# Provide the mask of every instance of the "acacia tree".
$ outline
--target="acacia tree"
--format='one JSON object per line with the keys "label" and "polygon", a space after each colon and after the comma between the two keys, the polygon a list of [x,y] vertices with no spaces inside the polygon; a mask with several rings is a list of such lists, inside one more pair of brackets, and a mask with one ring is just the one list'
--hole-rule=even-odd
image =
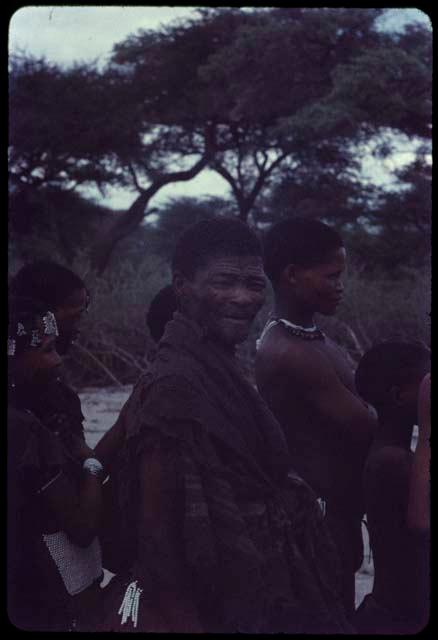
{"label": "acacia tree", "polygon": [[[81,87],[76,82],[77,94],[65,103],[63,91],[56,92],[60,126],[59,147],[54,146],[48,122],[46,147],[65,163],[64,155],[74,160],[64,170],[70,177],[82,166],[84,178],[98,170],[100,183],[129,184],[137,194],[132,205],[96,244],[93,251],[94,265],[102,271],[115,244],[142,221],[151,198],[163,186],[175,180],[190,179],[208,165],[229,183],[240,217],[247,222],[258,201],[286,170],[290,181],[299,186],[309,174],[335,184],[338,179],[345,187],[345,195],[358,176],[354,144],[364,143],[387,128],[413,135],[429,136],[430,115],[430,33],[418,26],[397,37],[377,30],[374,23],[382,11],[375,9],[271,9],[253,10],[215,9],[200,10],[198,18],[156,30],[142,31],[115,46],[109,66],[101,73],[90,71],[86,109],[81,111]],[[74,135],[63,140],[62,132],[71,120],[83,123],[79,143]],[[24,101],[30,120],[46,115],[33,106],[30,91]],[[13,166],[28,142],[25,136],[15,136],[11,147],[18,150]],[[74,69],[54,82],[72,81]],[[76,143],[86,147],[71,156]],[[98,110],[92,92],[98,92]]]}
{"label": "acacia tree", "polygon": [[[135,102],[132,87],[123,73],[110,69],[103,73],[88,65],[76,66],[68,70],[63,70],[40,59],[16,58],[11,61],[9,102],[12,115],[9,142],[9,175],[11,193],[27,193],[39,190],[50,193],[57,189],[72,190],[83,184],[96,184],[103,192],[107,185],[118,185],[132,188],[137,195],[129,209],[113,221],[91,246],[91,262],[97,273],[103,273],[115,244],[142,223],[150,199],[164,186],[172,182],[189,180],[205,167],[215,150],[215,125],[210,122],[204,123],[201,136],[195,138],[182,129],[169,131],[168,127],[156,128],[146,120],[144,110]],[[190,167],[169,171],[164,168],[178,160],[177,153],[191,155]]]}
{"label": "acacia tree", "polygon": [[[430,132],[431,34],[423,27],[411,27],[401,36],[377,31],[376,21],[382,12],[376,9],[281,9],[246,12],[228,9],[200,10],[201,18],[153,32],[142,32],[115,46],[112,69],[123,70],[133,88],[134,102],[144,106],[148,121],[168,127],[166,136],[159,139],[160,148],[173,153],[181,138],[181,128],[186,132],[185,144],[203,136],[202,127],[206,122],[214,123],[217,137],[216,151],[208,164],[228,182],[241,219],[257,218],[256,202],[271,186],[287,177],[297,187],[311,179],[316,186],[313,193],[320,193],[320,186],[337,187],[340,219],[357,219],[364,211],[364,204],[370,193],[359,185],[358,146],[380,137],[382,150],[387,150],[387,130],[399,131],[412,136],[428,137]],[[305,197],[301,208],[312,207],[317,199]],[[135,168],[141,171],[146,168],[140,161]]]}

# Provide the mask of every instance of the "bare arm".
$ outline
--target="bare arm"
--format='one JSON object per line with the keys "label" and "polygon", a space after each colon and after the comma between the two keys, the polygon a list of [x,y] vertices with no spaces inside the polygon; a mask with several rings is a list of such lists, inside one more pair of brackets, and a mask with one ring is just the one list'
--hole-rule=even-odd
{"label": "bare arm", "polygon": [[416,450],[414,456],[410,480],[410,484],[409,499],[407,513],[407,523],[410,528],[419,532],[428,532],[430,529],[430,440],[431,428],[430,405],[431,381],[430,373],[422,381],[419,392],[419,407],[418,411],[419,419],[419,436]]}
{"label": "bare arm", "polygon": [[283,373],[295,388],[302,391],[303,396],[314,406],[321,416],[342,438],[347,440],[351,446],[360,450],[367,449],[371,441],[377,425],[376,418],[370,412],[365,403],[342,383],[328,358],[324,354],[315,352],[309,358],[309,351],[288,347],[282,354],[279,363]]}
{"label": "bare arm", "polygon": [[79,491],[76,491],[69,478],[61,471],[54,479],[41,489],[41,494],[58,520],[60,527],[74,543],[84,547],[89,545],[96,536],[101,515],[102,497],[101,478],[93,475],[87,471],[83,471]]}
{"label": "bare arm", "polygon": [[178,495],[175,485],[174,462],[170,461],[167,454],[158,449],[152,452],[144,453],[140,463],[141,510],[139,532],[140,563],[143,567],[145,580],[153,580],[157,608],[166,622],[167,630],[174,632],[197,633],[202,631],[196,606],[193,597],[187,570],[184,566],[182,540],[182,523],[177,510],[182,504],[182,495]]}
{"label": "bare arm", "polygon": [[125,414],[123,410],[124,406],[118,418],[112,427],[104,435],[94,448],[95,456],[101,461],[105,468],[105,472],[111,472],[111,466],[116,456],[122,445],[125,434]]}

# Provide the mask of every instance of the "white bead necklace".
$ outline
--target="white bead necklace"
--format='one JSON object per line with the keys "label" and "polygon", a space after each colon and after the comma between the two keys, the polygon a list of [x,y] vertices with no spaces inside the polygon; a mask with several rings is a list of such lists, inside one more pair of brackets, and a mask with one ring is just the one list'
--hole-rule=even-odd
{"label": "white bead necklace", "polygon": [[275,318],[268,322],[264,328],[259,338],[256,342],[256,349],[258,350],[263,339],[268,331],[274,326],[278,324],[281,324],[290,331],[291,334],[307,340],[324,340],[325,337],[323,332],[315,325],[311,327],[304,327],[295,324],[284,318]]}

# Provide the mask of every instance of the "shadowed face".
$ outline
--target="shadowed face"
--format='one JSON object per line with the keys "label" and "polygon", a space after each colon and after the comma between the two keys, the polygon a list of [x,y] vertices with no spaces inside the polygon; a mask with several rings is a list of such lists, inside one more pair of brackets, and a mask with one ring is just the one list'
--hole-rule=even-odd
{"label": "shadowed face", "polygon": [[[45,335],[41,337],[42,343],[37,347],[29,347],[22,353],[16,357],[11,365],[13,369],[14,379],[18,384],[31,384],[40,387],[44,387],[47,383],[58,375],[62,361],[56,349],[56,339],[54,335],[47,336]],[[39,332],[43,332],[42,322]]]}
{"label": "shadowed face", "polygon": [[60,354],[65,354],[71,345],[79,336],[79,326],[83,313],[87,310],[88,304],[88,294],[85,288],[74,291],[55,311],[55,315],[57,323],[59,334],[57,341],[57,349]]}
{"label": "shadowed face", "polygon": [[430,354],[425,356],[412,372],[409,381],[394,387],[391,390],[393,404],[398,410],[402,412],[404,417],[408,419],[412,423],[418,423],[418,397],[420,385],[426,374],[430,372],[431,363]]}
{"label": "shadowed face", "polygon": [[182,312],[195,321],[216,341],[230,348],[246,339],[253,321],[265,300],[266,281],[261,256],[224,256],[211,258],[205,266],[197,270],[192,279],[175,273],[174,286],[180,301]]}
{"label": "shadowed face", "polygon": [[327,315],[333,315],[342,299],[344,287],[342,281],[342,277],[346,268],[346,253],[345,248],[341,247],[329,253],[326,259],[323,263],[310,267],[305,267],[293,266],[293,279],[294,293],[297,301],[303,309],[312,313],[318,312]]}

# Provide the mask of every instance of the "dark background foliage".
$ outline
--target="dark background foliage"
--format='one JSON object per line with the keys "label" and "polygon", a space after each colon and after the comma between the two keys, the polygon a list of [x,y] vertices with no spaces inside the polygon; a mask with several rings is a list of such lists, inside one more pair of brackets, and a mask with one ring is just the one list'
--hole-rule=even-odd
{"label": "dark background foliage", "polygon": [[[12,276],[22,264],[47,256],[75,269],[92,289],[93,303],[79,344],[69,356],[72,380],[77,386],[132,382],[145,367],[144,355],[152,345],[145,328],[145,312],[154,294],[170,280],[169,259],[177,237],[187,225],[209,216],[238,216],[261,234],[280,218],[296,215],[319,218],[341,230],[349,253],[348,296],[336,319],[319,319],[327,332],[339,339],[355,361],[374,341],[395,335],[429,340],[431,189],[430,145],[431,129],[431,29],[414,23],[398,34],[375,28],[382,9],[275,8],[246,11],[239,9],[200,9],[198,18],[134,34],[114,46],[112,58],[102,70],[89,63],[62,68],[43,60],[20,56],[10,58],[9,201],[9,271]],[[153,197],[166,185],[191,179],[207,168],[219,173],[230,188],[223,198],[174,198],[158,206]],[[412,161],[392,173],[393,185],[380,187],[364,180],[360,168],[362,155],[373,153],[376,160],[390,157],[401,140],[411,149]],[[133,194],[132,205],[125,211],[113,211],[84,196],[86,186],[97,186],[103,194],[108,186],[130,188]],[[269,300],[241,353],[250,372],[256,337],[269,311]]]}

